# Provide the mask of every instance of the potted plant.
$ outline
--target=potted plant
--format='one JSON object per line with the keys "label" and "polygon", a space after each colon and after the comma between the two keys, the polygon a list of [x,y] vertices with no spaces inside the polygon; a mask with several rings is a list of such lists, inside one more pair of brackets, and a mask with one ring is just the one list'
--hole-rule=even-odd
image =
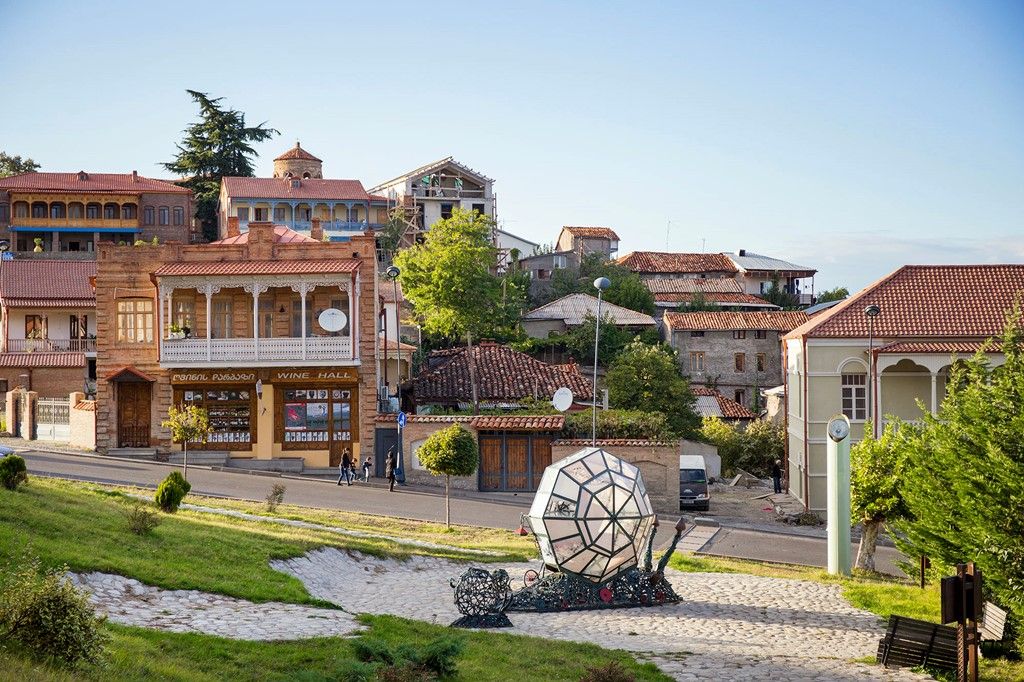
{"label": "potted plant", "polygon": [[27,344],[26,342],[25,352],[32,352],[39,348],[44,344],[40,343],[44,340],[42,330],[36,329],[27,333],[26,336]]}
{"label": "potted plant", "polygon": [[43,238],[34,238],[33,241],[35,245],[33,252],[40,253],[44,251],[43,245],[44,241]]}
{"label": "potted plant", "polygon": [[169,330],[168,339],[173,340],[177,340],[186,338],[186,333],[184,329],[175,323],[170,323]]}

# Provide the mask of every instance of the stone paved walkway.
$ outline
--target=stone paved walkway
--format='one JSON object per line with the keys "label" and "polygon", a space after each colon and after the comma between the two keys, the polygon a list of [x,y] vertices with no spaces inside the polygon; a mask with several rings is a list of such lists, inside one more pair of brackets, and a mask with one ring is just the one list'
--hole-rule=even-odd
{"label": "stone paved walkway", "polygon": [[188,590],[167,590],[150,586],[122,576],[92,572],[87,574],[70,574],[73,582],[89,591],[91,603],[114,623],[158,629],[173,632],[197,632],[235,639],[272,641],[352,634],[360,628],[351,614],[338,610],[272,602],[259,604],[223,596]]}
{"label": "stone paved walkway", "polygon": [[[886,671],[874,666],[849,662],[853,659],[874,655],[883,628],[878,617],[852,607],[842,598],[839,587],[809,581],[789,580],[737,574],[705,574],[670,571],[668,576],[683,602],[658,608],[539,614],[511,612],[515,633],[593,643],[628,650],[655,663],[677,679],[776,680],[924,680],[929,678],[900,670]],[[352,612],[387,613],[444,625],[458,618],[447,580],[463,571],[465,566],[433,557],[413,557],[404,563],[326,548],[292,560],[271,562],[273,567],[301,579],[313,596],[341,605]],[[529,563],[501,565],[513,576],[515,588]]]}

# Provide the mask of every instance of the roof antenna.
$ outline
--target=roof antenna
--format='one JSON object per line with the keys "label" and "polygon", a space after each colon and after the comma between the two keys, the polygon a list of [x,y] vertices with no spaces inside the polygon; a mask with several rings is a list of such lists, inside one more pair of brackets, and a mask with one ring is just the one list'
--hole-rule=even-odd
{"label": "roof antenna", "polygon": [[701,253],[706,253],[706,238],[702,238],[702,244]]}
{"label": "roof antenna", "polygon": [[666,236],[666,251],[670,250],[669,249],[669,237],[671,226],[671,220],[669,219],[667,223]]}

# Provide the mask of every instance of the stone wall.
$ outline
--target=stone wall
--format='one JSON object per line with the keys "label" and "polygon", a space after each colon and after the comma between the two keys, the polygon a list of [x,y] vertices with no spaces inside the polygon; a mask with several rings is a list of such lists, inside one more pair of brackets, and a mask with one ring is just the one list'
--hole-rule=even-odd
{"label": "stone wall", "polygon": [[[745,339],[733,339],[733,331],[706,331],[702,337],[693,337],[688,329],[671,332],[671,345],[678,351],[682,372],[695,383],[712,385],[727,398],[734,399],[736,389],[744,392],[742,404],[749,408],[753,407],[756,390],[775,387],[782,383],[781,349],[779,332],[767,330],[765,339],[757,339],[755,330],[747,330]],[[690,352],[704,352],[704,372],[691,371]],[[736,353],[744,353],[744,371],[736,371]],[[764,371],[757,371],[757,355],[764,353],[766,363]]]}

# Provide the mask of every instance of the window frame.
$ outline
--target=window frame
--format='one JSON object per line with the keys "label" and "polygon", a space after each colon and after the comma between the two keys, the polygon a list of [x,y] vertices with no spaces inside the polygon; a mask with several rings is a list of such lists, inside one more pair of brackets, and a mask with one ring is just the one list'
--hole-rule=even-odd
{"label": "window frame", "polygon": [[117,344],[140,344],[153,343],[154,339],[155,304],[153,299],[149,298],[132,297],[117,299],[115,303],[116,329],[115,336]]}
{"label": "window frame", "polygon": [[840,397],[842,413],[853,422],[862,422],[867,420],[867,372],[843,372],[841,376],[841,393]]}
{"label": "window frame", "polygon": [[705,351],[690,351],[689,355],[690,357],[690,372],[703,372],[705,365]]}
{"label": "window frame", "polygon": [[741,373],[745,372],[745,352],[734,353],[734,369],[736,373]]}
{"label": "window frame", "polygon": [[746,330],[733,330],[733,340],[742,340],[746,339]]}
{"label": "window frame", "polygon": [[767,353],[756,353],[756,370],[759,372],[763,372],[767,371]]}

